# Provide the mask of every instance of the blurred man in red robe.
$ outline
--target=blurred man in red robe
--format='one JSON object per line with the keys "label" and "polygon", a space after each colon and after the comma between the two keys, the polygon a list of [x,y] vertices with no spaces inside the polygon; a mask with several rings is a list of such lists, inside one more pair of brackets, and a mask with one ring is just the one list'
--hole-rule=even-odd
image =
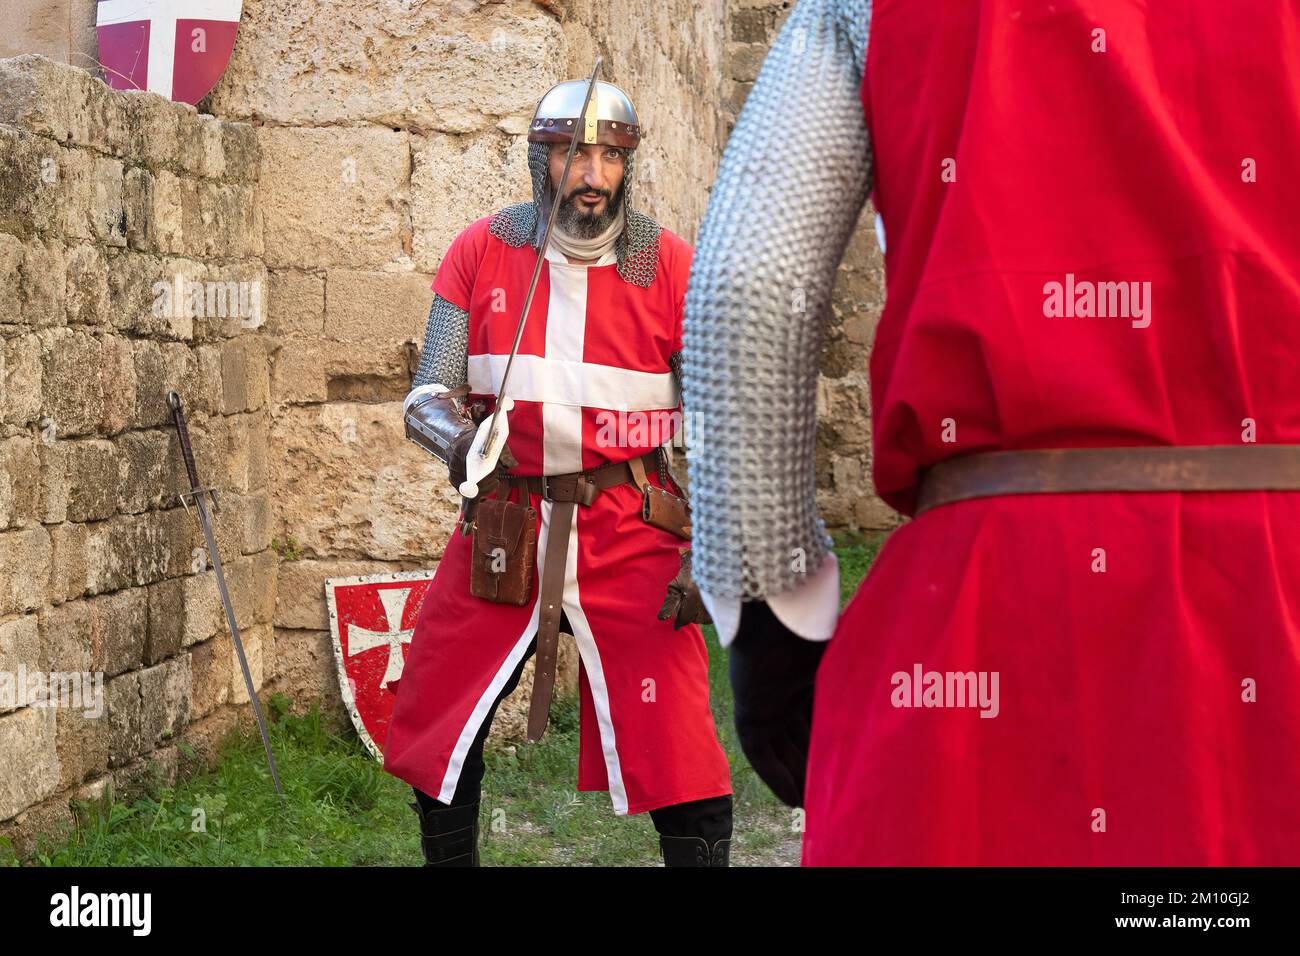
{"label": "blurred man in red robe", "polygon": [[[806,864],[1300,864],[1300,289],[1300,192],[1293,179],[1300,148],[1300,8],[1261,0],[1156,4],[1114,0],[801,0],[781,32],[733,132],[701,232],[687,297],[684,376],[695,525],[694,574],[731,653],[739,736],[754,765],[785,801],[806,807]],[[911,520],[891,536],[859,591],[838,621],[836,562],[814,501],[816,374],[836,267],[869,193],[878,209],[888,295],[871,354],[873,473],[878,494]]]}

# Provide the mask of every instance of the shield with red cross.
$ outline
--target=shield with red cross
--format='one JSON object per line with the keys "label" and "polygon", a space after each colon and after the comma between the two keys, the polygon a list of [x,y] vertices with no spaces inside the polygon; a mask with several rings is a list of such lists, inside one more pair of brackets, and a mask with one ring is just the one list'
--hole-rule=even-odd
{"label": "shield with red cross", "polygon": [[401,676],[408,647],[423,600],[433,577],[434,571],[410,571],[367,576],[326,579],[325,586],[336,665],[342,696],[358,733],[371,753],[381,760],[395,699],[396,685]]}
{"label": "shield with red cross", "polygon": [[96,17],[98,56],[107,84],[116,89],[147,89],[174,101],[197,104],[215,87],[230,60],[242,11],[242,0],[99,0]]}

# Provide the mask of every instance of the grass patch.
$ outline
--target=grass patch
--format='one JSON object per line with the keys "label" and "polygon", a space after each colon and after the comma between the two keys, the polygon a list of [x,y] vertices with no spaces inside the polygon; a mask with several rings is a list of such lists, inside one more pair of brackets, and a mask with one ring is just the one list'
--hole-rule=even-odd
{"label": "grass patch", "polygon": [[[192,750],[181,742],[182,780],[174,786],[155,785],[129,804],[112,798],[75,807],[76,828],[40,843],[29,862],[48,866],[360,866],[421,864],[416,815],[407,807],[413,796],[406,784],[384,773],[349,727],[338,731],[315,709],[305,716],[289,715],[285,698],[271,697],[269,729],[288,805],[279,807],[255,726],[249,721],[226,739],[215,771],[198,767]],[[648,814],[614,817],[607,793],[576,793],[579,703],[573,698],[556,702],[547,734],[538,745],[489,743],[481,818],[483,864],[487,865],[658,865],[657,838]],[[734,864],[798,864],[800,843],[790,813],[757,778],[737,744],[732,720],[726,656],[711,626],[704,629],[710,652],[711,699],[720,738],[731,764],[737,825]],[[846,600],[878,552],[884,535],[847,535],[836,538]]]}

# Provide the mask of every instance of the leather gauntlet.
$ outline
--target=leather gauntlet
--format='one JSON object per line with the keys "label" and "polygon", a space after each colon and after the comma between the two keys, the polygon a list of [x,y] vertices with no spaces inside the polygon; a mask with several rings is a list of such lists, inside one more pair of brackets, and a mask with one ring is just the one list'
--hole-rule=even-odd
{"label": "leather gauntlet", "polygon": [[463,386],[457,389],[431,393],[420,397],[406,410],[404,418],[406,437],[448,465],[454,474],[458,466],[463,481],[465,456],[474,438],[477,428],[464,403],[469,387]]}
{"label": "leather gauntlet", "polygon": [[669,583],[665,600],[657,616],[659,620],[673,620],[674,630],[689,624],[706,624],[712,622],[691,573],[691,549],[682,547],[679,551],[680,557],[680,569],[678,575]]}

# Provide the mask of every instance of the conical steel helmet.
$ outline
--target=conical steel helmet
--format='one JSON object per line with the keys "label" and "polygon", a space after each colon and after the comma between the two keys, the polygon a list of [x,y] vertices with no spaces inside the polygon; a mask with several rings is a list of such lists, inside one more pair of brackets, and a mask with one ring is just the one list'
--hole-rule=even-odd
{"label": "conical steel helmet", "polygon": [[528,141],[534,143],[569,143],[576,130],[581,144],[596,144],[635,149],[640,142],[641,130],[638,117],[629,97],[620,88],[598,80],[585,115],[580,115],[588,84],[588,80],[572,80],[555,85],[540,100],[529,128]]}

